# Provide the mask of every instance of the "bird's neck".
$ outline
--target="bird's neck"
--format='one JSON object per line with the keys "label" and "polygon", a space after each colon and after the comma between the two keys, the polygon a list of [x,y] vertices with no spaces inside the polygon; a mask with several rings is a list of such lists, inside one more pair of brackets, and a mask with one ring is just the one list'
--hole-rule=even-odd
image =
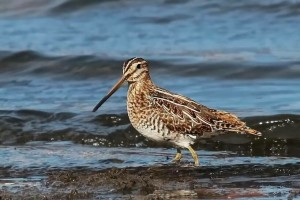
{"label": "bird's neck", "polygon": [[[145,98],[151,90],[152,89],[155,87],[150,77],[148,76],[146,76],[142,78],[144,79],[140,79],[140,80],[129,84],[128,95],[127,94],[128,100],[128,102],[131,98],[131,100],[139,98]],[[138,97],[133,97],[136,96]]]}
{"label": "bird's neck", "polygon": [[153,87],[153,83],[149,75],[147,74],[145,75],[140,79],[138,81],[129,83],[129,90],[141,90]]}

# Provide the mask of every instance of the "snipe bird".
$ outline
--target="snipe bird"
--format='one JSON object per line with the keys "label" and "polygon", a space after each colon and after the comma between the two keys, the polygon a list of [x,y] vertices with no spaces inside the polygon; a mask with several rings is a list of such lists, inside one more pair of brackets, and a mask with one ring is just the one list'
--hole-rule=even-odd
{"label": "snipe bird", "polygon": [[148,62],[142,58],[134,57],[124,62],[123,67],[123,75],[120,80],[116,83],[108,93],[93,109],[94,112],[121,86],[123,82],[127,81],[129,86],[127,97],[127,110],[130,121],[136,130],[148,139],[159,142],[168,142],[178,149],[174,161],[178,161],[182,158],[181,149],[186,147],[191,153],[197,167],[199,164],[198,156],[191,146],[197,138],[213,136],[227,132],[245,133],[260,136],[261,133],[246,126],[247,125],[234,115],[230,113],[209,108],[196,102],[191,99],[181,95],[170,92],[155,85],[150,78]]}

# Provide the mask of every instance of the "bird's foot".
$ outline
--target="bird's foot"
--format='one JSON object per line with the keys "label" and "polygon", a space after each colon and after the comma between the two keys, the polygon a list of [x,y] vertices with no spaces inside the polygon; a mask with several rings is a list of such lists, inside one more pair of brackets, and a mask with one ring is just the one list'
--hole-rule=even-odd
{"label": "bird's foot", "polygon": [[176,156],[175,157],[172,161],[174,163],[180,163],[181,157],[182,159],[182,155],[181,152],[177,152]]}

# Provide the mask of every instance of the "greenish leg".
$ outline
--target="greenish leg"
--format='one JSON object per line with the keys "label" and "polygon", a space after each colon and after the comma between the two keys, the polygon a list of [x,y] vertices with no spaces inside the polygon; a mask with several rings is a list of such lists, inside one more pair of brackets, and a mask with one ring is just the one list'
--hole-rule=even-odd
{"label": "greenish leg", "polygon": [[182,158],[182,154],[180,149],[178,147],[177,149],[177,153],[174,159],[173,158],[173,162],[180,162],[181,158]]}
{"label": "greenish leg", "polygon": [[188,149],[191,153],[195,163],[195,166],[199,166],[199,161],[197,153],[194,151],[192,147],[189,146],[187,147]]}

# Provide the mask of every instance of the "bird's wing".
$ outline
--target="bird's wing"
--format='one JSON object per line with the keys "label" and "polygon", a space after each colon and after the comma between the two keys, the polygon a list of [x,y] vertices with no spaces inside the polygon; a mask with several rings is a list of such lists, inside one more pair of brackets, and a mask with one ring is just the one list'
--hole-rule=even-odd
{"label": "bird's wing", "polygon": [[[185,133],[201,134],[204,132],[225,131],[244,132],[248,132],[245,130],[249,129],[239,118],[234,115],[227,112],[211,109],[194,101],[193,100],[178,94],[172,93],[164,89],[156,87],[150,94],[151,101],[154,105],[162,108],[168,114],[169,120],[168,118],[169,124],[172,124],[172,128],[177,131],[184,130]],[[249,134],[255,134],[254,132]]]}

